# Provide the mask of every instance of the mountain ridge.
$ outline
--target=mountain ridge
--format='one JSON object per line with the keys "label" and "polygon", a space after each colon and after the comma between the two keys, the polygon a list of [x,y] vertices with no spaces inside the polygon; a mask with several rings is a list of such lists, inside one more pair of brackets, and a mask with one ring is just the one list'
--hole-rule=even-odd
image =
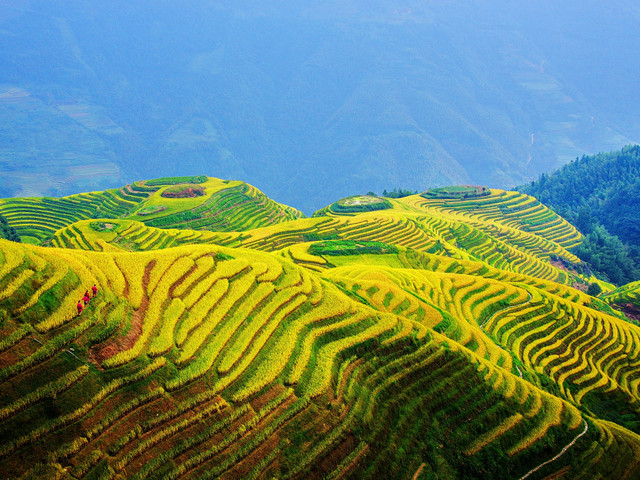
{"label": "mountain ridge", "polygon": [[332,1],[311,7],[283,1],[267,8],[254,2],[155,2],[121,3],[109,10],[87,0],[62,3],[30,0],[28,8],[16,0],[0,5],[1,60],[6,67],[0,90],[1,137],[8,140],[0,153],[0,196],[59,195],[114,187],[144,177],[209,172],[259,185],[274,199],[298,207],[308,215],[338,197],[396,186],[412,189],[466,183],[509,189],[583,154],[614,149],[638,140],[640,124],[634,105],[635,72],[629,68],[640,49],[632,34],[638,14],[624,1],[606,7],[594,2],[558,5],[549,1],[517,10],[506,2],[496,5],[471,0],[459,9],[444,2],[379,4],[374,7]]}

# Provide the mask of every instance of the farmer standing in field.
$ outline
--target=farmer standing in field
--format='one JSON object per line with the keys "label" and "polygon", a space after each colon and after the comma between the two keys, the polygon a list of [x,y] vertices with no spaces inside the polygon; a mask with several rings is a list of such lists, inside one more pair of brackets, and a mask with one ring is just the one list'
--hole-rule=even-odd
{"label": "farmer standing in field", "polygon": [[90,299],[89,295],[88,290],[87,290],[84,295],[83,299],[85,307],[88,303],[89,303]]}
{"label": "farmer standing in field", "polygon": [[96,285],[94,284],[92,288],[93,297],[96,297],[97,293],[97,289],[98,290]]}
{"label": "farmer standing in field", "polygon": [[78,316],[82,313],[83,307],[82,300],[79,300],[77,304],[77,312]]}

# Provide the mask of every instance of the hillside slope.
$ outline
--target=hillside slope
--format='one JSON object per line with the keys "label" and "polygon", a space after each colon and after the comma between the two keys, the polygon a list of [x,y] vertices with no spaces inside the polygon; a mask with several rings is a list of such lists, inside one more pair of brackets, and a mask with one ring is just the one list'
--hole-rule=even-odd
{"label": "hillside slope", "polygon": [[575,224],[586,237],[580,252],[582,257],[614,282],[620,284],[636,280],[640,273],[640,146],[634,145],[618,151],[579,158],[549,175],[544,174],[536,181],[518,188],[522,192],[532,195]]}
{"label": "hillside slope", "polygon": [[5,218],[0,215],[0,238],[9,240],[14,241],[20,241],[19,237],[16,232],[14,228],[9,225]]}
{"label": "hillside slope", "polygon": [[14,198],[0,199],[0,215],[4,215],[8,222],[27,243],[40,243],[51,238],[55,231],[82,219],[112,219],[125,217],[140,221],[151,226],[162,228],[178,227],[198,230],[241,231],[261,226],[274,224],[302,217],[302,213],[292,208],[273,201],[256,188],[243,182],[222,180],[203,176],[188,177],[169,177],[130,184],[118,189],[87,193],[58,198]]}
{"label": "hillside slope", "polygon": [[[640,473],[640,328],[607,303],[572,287],[596,281],[581,274],[579,259],[569,251],[581,238],[572,226],[529,196],[489,189],[481,197],[445,198],[441,191],[390,200],[386,210],[342,212],[328,207],[322,215],[239,232],[160,229],[130,219],[83,220],[57,230],[49,247],[0,242],[0,471],[17,478],[350,478],[539,478],[562,475],[566,478],[636,478]],[[76,302],[95,283],[99,292],[77,316]]]}

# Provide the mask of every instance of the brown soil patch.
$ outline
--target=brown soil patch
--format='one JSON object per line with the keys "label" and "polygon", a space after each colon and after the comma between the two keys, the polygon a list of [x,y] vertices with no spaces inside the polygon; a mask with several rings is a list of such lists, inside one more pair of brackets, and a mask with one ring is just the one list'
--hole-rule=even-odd
{"label": "brown soil patch", "polygon": [[167,190],[162,193],[161,196],[167,198],[194,198],[204,195],[204,191],[203,187],[195,186],[191,186],[178,190]]}
{"label": "brown soil patch", "polygon": [[343,478],[360,463],[360,462],[369,452],[370,448],[367,444],[356,456],[335,478],[335,480],[339,480]]}
{"label": "brown soil patch", "polygon": [[251,471],[262,459],[266,457],[274,450],[275,450],[280,442],[280,437],[275,433],[259,446],[245,458],[232,467],[232,469],[220,476],[220,479],[227,480],[240,480],[246,478]]}
{"label": "brown soil patch", "polygon": [[109,340],[104,343],[96,345],[89,350],[89,360],[94,363],[100,366],[104,361],[121,352],[130,349],[141,335],[145,315],[148,308],[149,302],[147,291],[150,273],[157,263],[153,259],[145,268],[145,270],[142,281],[144,294],[141,303],[140,308],[135,311],[132,316],[131,327],[125,336]]}
{"label": "brown soil patch", "polygon": [[[219,452],[213,457],[202,464],[194,468],[189,475],[192,478],[200,478],[204,473],[210,469],[209,465],[214,464],[219,464],[248,442],[282,414],[288,408],[296,401],[296,397],[292,395],[285,400],[277,407],[268,414],[255,426],[234,442]],[[271,439],[275,437],[279,440],[279,433],[295,416],[276,430],[269,438],[250,453],[244,459],[239,461],[227,472],[221,472],[221,474],[232,475],[225,478],[243,478],[243,476],[236,476],[234,472],[237,466],[241,464],[264,445],[269,443]],[[254,412],[250,412],[244,416],[242,422],[236,422],[233,426],[229,427],[229,431],[233,432],[238,428],[237,425],[245,423],[249,418],[255,416]],[[243,470],[248,467],[247,472],[258,462],[263,458],[261,457],[256,457],[249,463],[244,465]],[[196,448],[200,451],[210,447],[204,444]],[[179,457],[173,460],[178,464],[182,461]]]}
{"label": "brown soil patch", "polygon": [[259,397],[256,398],[250,402],[252,408],[256,411],[258,411],[268,404],[272,400],[278,396],[284,390],[284,386],[280,384],[276,384],[274,387],[269,390]]}
{"label": "brown soil patch", "polygon": [[34,365],[19,373],[11,376],[2,383],[2,393],[0,400],[0,408],[4,407],[22,397],[27,393],[24,386],[28,386],[31,391],[48,384],[52,379],[51,372],[59,372],[61,376],[69,371],[65,365],[63,360],[62,351],[59,354],[54,356]]}
{"label": "brown soil patch", "polygon": [[571,270],[566,267],[563,262],[562,262],[558,260],[550,260],[550,264],[555,267],[559,269],[563,270],[567,272],[571,272]]}
{"label": "brown soil patch", "polygon": [[[136,425],[156,411],[164,411],[172,407],[172,402],[165,397],[160,396],[147,403],[143,403],[135,408],[105,429],[103,433],[113,428],[119,423],[125,420],[126,428],[126,433]],[[125,392],[119,391],[109,397],[102,403],[98,409],[93,410],[94,414],[86,417],[83,422],[83,428],[88,430],[100,422],[111,412],[121,405],[133,399],[137,394],[130,394]],[[147,389],[139,394],[146,393]],[[155,386],[151,384],[150,389]]]}
{"label": "brown soil patch", "polygon": [[33,335],[24,338],[5,351],[0,354],[0,368],[15,364],[21,360],[36,352],[40,348],[42,347],[42,343],[40,343],[34,339]]}
{"label": "brown soil patch", "polygon": [[209,390],[209,387],[206,382],[197,381],[189,383],[184,387],[170,393],[176,404],[192,398],[199,394]]}
{"label": "brown soil patch", "polygon": [[319,462],[318,468],[313,471],[309,472],[305,478],[312,479],[321,479],[328,473],[334,470],[357,446],[357,441],[353,435],[349,434],[330,452]]}
{"label": "brown soil patch", "polygon": [[[204,432],[209,425],[218,421],[228,414],[228,409],[223,409],[214,413],[211,413],[204,418],[197,422],[192,423],[182,430],[173,434],[150,447],[129,463],[126,468],[127,475],[137,472],[159,454],[168,451],[189,439]],[[123,456],[137,447],[139,443],[154,435],[161,429],[182,422],[187,418],[197,414],[219,399],[215,398],[210,401],[204,403],[192,410],[184,412],[180,415],[149,430],[140,437],[126,447],[118,455]],[[220,442],[224,437],[224,431],[215,436]],[[156,409],[156,411],[163,411]]]}
{"label": "brown soil patch", "polygon": [[635,324],[640,324],[640,308],[630,303],[624,304],[614,304],[613,306],[618,309],[622,311],[628,319],[632,320]]}
{"label": "brown soil patch", "polygon": [[[222,473],[220,478],[228,480],[236,479],[239,480],[245,478],[250,471],[266,456],[277,447],[281,440],[280,433],[286,426],[302,412],[299,412],[278,428],[272,435],[226,472]],[[295,402],[295,396],[291,396],[259,422],[259,424],[227,448],[222,454],[232,454],[231,450],[238,448],[246,441],[250,441],[251,437],[258,434]],[[199,473],[204,473],[208,468],[207,463],[198,467]],[[279,461],[275,457],[274,462]]]}
{"label": "brown soil patch", "polygon": [[[555,267],[559,269],[572,274],[576,273],[575,269],[569,268],[566,264],[559,260],[550,260],[550,264]],[[576,282],[571,285],[574,288],[583,292],[587,291],[589,284],[585,283]]]}
{"label": "brown soil patch", "polygon": [[[227,427],[202,443],[194,446],[190,449],[173,458],[174,463],[178,465],[182,464],[196,453],[205,451],[222,443],[229,434],[237,430],[242,425],[255,415],[254,412],[249,411],[234,421],[233,424]],[[185,472],[185,477],[192,478],[199,478],[210,469],[211,462],[215,465],[220,463],[220,455],[224,455],[231,449],[237,447],[240,442],[255,430],[250,430],[241,438],[202,463],[196,466],[188,472]]]}
{"label": "brown soil patch", "polygon": [[587,289],[588,291],[588,284],[580,283],[574,283],[572,286],[573,288],[581,291],[586,293]]}

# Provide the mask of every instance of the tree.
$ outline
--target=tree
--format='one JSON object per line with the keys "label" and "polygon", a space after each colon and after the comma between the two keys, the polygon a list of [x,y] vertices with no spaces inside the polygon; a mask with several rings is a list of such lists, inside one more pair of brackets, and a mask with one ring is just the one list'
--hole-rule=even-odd
{"label": "tree", "polygon": [[590,284],[588,288],[586,293],[591,296],[598,296],[602,291],[602,289],[599,284],[594,282]]}
{"label": "tree", "polygon": [[20,242],[20,238],[14,228],[9,225],[5,218],[0,215],[0,237],[8,240],[16,242]]}

